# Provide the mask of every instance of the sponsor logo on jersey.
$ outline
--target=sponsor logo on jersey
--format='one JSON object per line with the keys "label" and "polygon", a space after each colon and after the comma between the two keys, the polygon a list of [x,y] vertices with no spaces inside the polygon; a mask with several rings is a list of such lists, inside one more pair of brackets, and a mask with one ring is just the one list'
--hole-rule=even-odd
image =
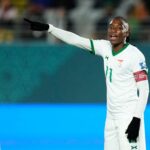
{"label": "sponsor logo on jersey", "polygon": [[131,146],[131,150],[137,150],[137,146]]}
{"label": "sponsor logo on jersey", "polygon": [[138,150],[138,146],[136,141],[132,141],[130,142],[131,150]]}
{"label": "sponsor logo on jersey", "polygon": [[106,55],[105,58],[107,61],[109,58],[109,56]]}

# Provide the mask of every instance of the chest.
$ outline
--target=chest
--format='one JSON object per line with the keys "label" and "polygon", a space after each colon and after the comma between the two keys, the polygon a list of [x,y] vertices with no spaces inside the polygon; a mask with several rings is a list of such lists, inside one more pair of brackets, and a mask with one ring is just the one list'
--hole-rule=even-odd
{"label": "chest", "polygon": [[105,55],[103,59],[104,59],[104,66],[105,72],[107,75],[108,71],[114,72],[112,73],[118,75],[122,75],[129,74],[131,72],[131,68],[130,70],[132,63],[131,64],[132,60],[131,59],[127,54],[114,56],[110,53],[109,53]]}

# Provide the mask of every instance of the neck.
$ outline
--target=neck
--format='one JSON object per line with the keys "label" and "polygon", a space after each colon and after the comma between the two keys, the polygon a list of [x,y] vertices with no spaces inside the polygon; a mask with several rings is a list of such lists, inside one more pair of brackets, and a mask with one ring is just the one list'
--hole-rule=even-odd
{"label": "neck", "polygon": [[114,44],[112,47],[115,52],[117,52],[122,48],[124,47],[125,43],[122,43],[118,44]]}

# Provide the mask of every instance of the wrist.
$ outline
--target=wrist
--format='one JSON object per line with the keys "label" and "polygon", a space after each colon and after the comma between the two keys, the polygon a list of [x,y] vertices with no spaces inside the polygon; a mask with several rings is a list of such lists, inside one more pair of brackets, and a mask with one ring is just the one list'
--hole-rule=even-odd
{"label": "wrist", "polygon": [[134,111],[133,117],[139,118],[143,118],[143,113],[136,111],[135,113]]}
{"label": "wrist", "polygon": [[137,117],[133,117],[134,122],[141,124],[140,123],[141,119]]}
{"label": "wrist", "polygon": [[48,32],[51,33],[54,27],[52,24],[48,24],[49,26]]}
{"label": "wrist", "polygon": [[140,118],[135,116],[132,117],[135,119],[140,120]]}

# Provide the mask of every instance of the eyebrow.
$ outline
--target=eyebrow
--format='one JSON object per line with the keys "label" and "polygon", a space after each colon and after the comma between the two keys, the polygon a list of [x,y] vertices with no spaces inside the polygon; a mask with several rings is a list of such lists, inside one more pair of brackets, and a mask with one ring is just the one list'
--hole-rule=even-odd
{"label": "eyebrow", "polygon": [[[114,26],[114,24],[109,24],[109,26]],[[120,24],[118,24],[116,25],[122,27],[122,25]]]}

